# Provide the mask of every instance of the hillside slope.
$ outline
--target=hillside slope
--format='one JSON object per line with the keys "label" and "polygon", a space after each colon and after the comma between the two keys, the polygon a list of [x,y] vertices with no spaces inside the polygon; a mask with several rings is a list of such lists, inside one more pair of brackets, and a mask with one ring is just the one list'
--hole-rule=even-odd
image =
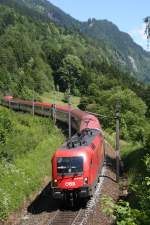
{"label": "hillside slope", "polygon": [[150,53],[147,52],[134,42],[130,36],[126,33],[120,31],[117,26],[110,22],[106,20],[100,20],[90,19],[86,22],[80,22],[64,12],[63,11],[46,0],[0,0],[0,3],[6,5],[13,7],[24,15],[27,15],[39,20],[46,21],[52,21],[59,25],[68,29],[73,32],[77,31],[86,37],[91,39],[95,44],[103,49],[103,51],[106,51],[107,59],[114,63],[114,62],[118,65],[124,69],[132,71],[134,76],[141,80],[146,82],[150,82]]}
{"label": "hillside slope", "polygon": [[0,224],[3,224],[3,220],[7,218],[12,212],[20,208],[29,197],[41,187],[46,177],[48,182],[50,180],[51,172],[51,159],[52,155],[55,151],[64,141],[64,137],[60,130],[54,126],[52,121],[48,118],[43,118],[26,114],[14,112],[0,106],[0,175],[0,192],[1,196],[0,201]]}
{"label": "hillside slope", "polygon": [[76,20],[69,15],[65,13],[60,9],[49,2],[50,1],[44,0],[0,0],[0,4],[6,5],[13,8],[24,15],[27,15],[32,17],[36,19],[47,21],[51,20],[54,22],[58,23],[58,24],[67,28],[71,28],[76,26],[80,24],[80,22]]}
{"label": "hillside slope", "polygon": [[82,23],[81,28],[81,32],[97,41],[100,46],[103,41],[111,50],[112,50],[114,55],[115,61],[120,63],[120,65],[127,66],[128,69],[133,71],[137,76],[137,78],[139,78],[142,80],[146,81],[150,81],[150,74],[149,76],[150,68],[150,53],[145,51],[142,47],[136,44],[130,36],[129,34],[120,31],[117,26],[110,22],[106,20],[101,20],[89,19],[88,22]]}

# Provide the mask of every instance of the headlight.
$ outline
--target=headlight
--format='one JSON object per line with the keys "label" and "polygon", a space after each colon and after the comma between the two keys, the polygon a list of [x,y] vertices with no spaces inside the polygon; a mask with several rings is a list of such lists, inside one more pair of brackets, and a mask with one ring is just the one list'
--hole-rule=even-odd
{"label": "headlight", "polygon": [[86,178],[88,177],[84,178],[84,184],[88,184],[88,178]]}
{"label": "headlight", "polygon": [[53,187],[57,187],[57,183],[58,183],[57,179],[54,179],[52,183],[53,183]]}

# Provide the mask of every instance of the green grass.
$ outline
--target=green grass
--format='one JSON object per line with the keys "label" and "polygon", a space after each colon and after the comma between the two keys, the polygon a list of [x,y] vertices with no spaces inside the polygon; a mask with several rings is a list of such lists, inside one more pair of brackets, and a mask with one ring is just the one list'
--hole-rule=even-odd
{"label": "green grass", "polygon": [[[47,93],[48,92],[44,93],[41,97],[42,101],[45,102],[53,103],[55,101],[56,104],[61,105],[67,105],[67,103],[63,101],[64,99],[64,93],[62,92],[53,92]],[[77,107],[79,105],[80,101],[80,97],[72,96],[71,97],[71,102],[72,106]]]}
{"label": "green grass", "polygon": [[111,145],[115,150],[115,133],[111,133],[111,134],[105,131],[104,130],[104,135],[106,140],[107,140],[110,145],[111,143]]}
{"label": "green grass", "polygon": [[11,112],[7,111],[8,115],[9,114],[13,124],[13,133],[8,135],[6,143],[0,145],[1,151],[4,147],[10,154],[8,158],[3,157],[0,161],[0,220],[3,220],[7,218],[9,214],[18,209],[21,205],[31,194],[39,189],[45,177],[49,177],[49,181],[51,178],[51,156],[60,145],[64,142],[64,138],[60,130],[54,126],[50,120],[45,118],[37,117],[35,115],[34,119],[31,115],[26,114]]}
{"label": "green grass", "polygon": [[128,143],[124,141],[121,145],[121,157],[124,163],[125,171],[125,172],[128,176],[128,181],[129,185],[132,185],[135,181],[140,176],[144,173],[145,170],[143,160],[144,151],[141,144],[139,143]]}
{"label": "green grass", "polygon": [[[141,160],[142,151],[141,149],[141,145],[137,143],[136,144],[125,142],[127,141],[121,140],[120,141],[120,152],[121,160],[123,160],[125,169],[125,173],[127,174],[128,178],[128,183],[131,184],[133,183],[137,176],[137,175],[139,172],[143,163]],[[115,133],[109,134],[111,133],[105,132],[105,137],[108,142],[108,144],[109,142],[115,151],[115,137],[116,139]]]}
{"label": "green grass", "polygon": [[[144,164],[142,159],[144,154],[144,152],[140,143],[135,143],[127,142],[123,140],[120,140],[120,151],[121,159],[123,160],[125,169],[125,173],[127,174],[129,184],[133,184],[136,179],[137,179],[140,174],[141,176],[141,172],[142,170],[144,174]],[[105,132],[104,132],[106,140],[110,143],[113,148],[115,149],[115,133],[109,134],[111,133]]]}

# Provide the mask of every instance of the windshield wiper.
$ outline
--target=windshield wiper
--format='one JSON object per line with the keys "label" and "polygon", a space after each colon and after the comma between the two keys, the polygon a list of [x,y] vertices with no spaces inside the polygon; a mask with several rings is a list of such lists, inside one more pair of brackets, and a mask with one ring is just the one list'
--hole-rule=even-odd
{"label": "windshield wiper", "polygon": [[74,169],[73,176],[77,176],[78,175],[78,171],[76,170],[79,169],[75,166],[72,166],[71,169]]}
{"label": "windshield wiper", "polygon": [[56,168],[61,169],[67,169],[67,167],[65,166],[59,166]]}

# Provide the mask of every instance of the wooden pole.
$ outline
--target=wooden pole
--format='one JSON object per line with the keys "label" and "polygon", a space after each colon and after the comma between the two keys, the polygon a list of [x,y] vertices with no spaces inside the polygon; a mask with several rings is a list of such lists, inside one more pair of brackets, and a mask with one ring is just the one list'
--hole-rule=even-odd
{"label": "wooden pole", "polygon": [[32,108],[32,114],[34,117],[35,112],[34,99],[34,88],[33,90],[33,95]]}
{"label": "wooden pole", "polygon": [[116,117],[115,115],[116,123],[116,181],[119,182],[120,172],[120,101],[118,97],[116,100]]}
{"label": "wooden pole", "polygon": [[53,94],[54,92],[54,99],[52,111],[52,115],[54,123],[55,125],[56,123],[56,91],[54,90]]}
{"label": "wooden pole", "polygon": [[68,126],[69,130],[69,141],[71,138],[71,99],[70,90],[70,86],[69,88],[68,96],[68,100],[69,114],[69,118],[68,125],[69,127]]}

